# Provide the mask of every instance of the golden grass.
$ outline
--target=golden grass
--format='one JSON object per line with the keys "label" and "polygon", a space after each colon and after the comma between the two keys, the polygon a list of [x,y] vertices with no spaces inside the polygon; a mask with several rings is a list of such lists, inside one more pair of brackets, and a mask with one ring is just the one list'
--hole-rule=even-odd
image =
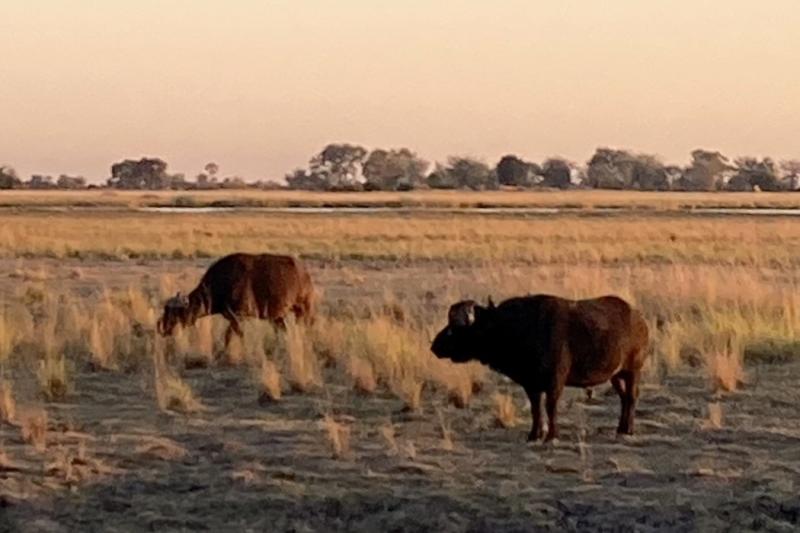
{"label": "golden grass", "polygon": [[374,393],[377,387],[377,381],[373,367],[370,362],[358,357],[351,356],[348,361],[348,373],[353,381],[353,386],[354,390],[361,394],[368,395]]}
{"label": "golden grass", "polygon": [[455,207],[479,206],[586,207],[631,207],[655,209],[674,209],[682,207],[771,207],[790,208],[800,206],[800,199],[793,194],[761,192],[755,193],[703,193],[588,190],[560,191],[553,190],[535,191],[459,191],[433,190],[402,192],[369,192],[335,193],[300,191],[237,191],[233,190],[203,191],[36,191],[6,190],[0,198],[0,206],[31,207],[43,206],[126,207],[190,205],[194,206],[227,205],[283,207],[292,206],[362,206]]}
{"label": "golden grass", "polygon": [[515,427],[518,421],[513,399],[509,394],[496,393],[494,396],[494,419],[496,427],[509,428]]}
{"label": "golden grass", "polygon": [[712,388],[726,392],[734,392],[744,380],[744,371],[742,361],[741,349],[733,336],[729,336],[720,343],[710,348],[706,353],[706,359],[709,370]]}
{"label": "golden grass", "polygon": [[163,411],[173,411],[187,414],[205,409],[202,404],[195,396],[190,386],[171,370],[166,363],[164,353],[164,347],[162,342],[155,342],[153,352],[154,389],[158,406]]}
{"label": "golden grass", "polygon": [[437,414],[438,418],[441,441],[441,448],[446,451],[452,451],[456,448],[453,439],[454,434],[451,426],[445,419],[441,410],[437,410]]}
{"label": "golden grass", "polygon": [[272,402],[280,400],[282,395],[281,382],[281,375],[276,365],[271,361],[264,358],[259,368],[259,376],[260,394],[259,401],[262,403]]}
{"label": "golden grass", "polygon": [[49,401],[59,401],[65,399],[69,391],[66,358],[61,354],[46,354],[44,359],[40,363],[37,375],[41,392],[45,399]]}
{"label": "golden grass", "polygon": [[92,320],[89,335],[90,355],[93,368],[105,370],[110,370],[115,367],[113,361],[114,345],[114,336],[110,332],[110,328],[106,327],[107,322],[101,317],[95,316]]}
{"label": "golden grass", "polygon": [[[786,287],[797,283],[790,272],[734,267],[671,265],[648,267],[599,268],[589,265],[560,265],[531,268],[480,268],[474,276],[452,277],[434,309],[406,296],[400,297],[383,288],[367,319],[340,312],[338,304],[325,309],[316,326],[310,332],[292,324],[286,333],[278,334],[262,321],[247,321],[242,349],[253,370],[259,393],[277,398],[281,374],[295,391],[310,391],[322,384],[321,367],[324,362],[339,367],[360,393],[371,394],[383,383],[401,400],[407,411],[421,411],[426,383],[434,385],[433,390],[443,390],[451,403],[464,408],[489,374],[480,364],[456,365],[434,358],[428,350],[431,331],[444,321],[446,304],[458,295],[482,295],[489,286],[497,299],[531,291],[557,293],[581,298],[610,292],[624,295],[642,308],[651,322],[654,352],[650,367],[678,368],[686,363],[705,367],[712,390],[734,391],[744,379],[745,356],[769,361],[769,349],[790,355],[800,324],[800,295]],[[36,291],[22,290],[7,305],[4,351],[9,354],[35,353],[41,386],[46,398],[59,400],[69,388],[68,369],[77,362],[71,359],[86,352],[95,367],[118,369],[117,361],[131,359],[141,362],[151,357],[153,332],[133,333],[136,312],[132,306],[131,289],[103,292],[95,303],[49,296],[40,298]],[[195,354],[206,362],[213,347],[221,338],[224,321],[205,318],[170,341],[186,363],[187,354]],[[191,411],[199,406],[189,388],[164,364],[159,364],[159,404],[165,409]],[[267,350],[281,367],[264,367]],[[64,351],[65,339],[73,339],[77,350]],[[30,324],[32,315],[40,317],[35,328]]]}
{"label": "golden grass", "polygon": [[396,456],[401,452],[397,442],[395,429],[392,423],[390,421],[380,427],[379,431],[387,448],[387,454],[390,456]]}
{"label": "golden grass", "polygon": [[47,428],[48,420],[47,411],[40,408],[29,410],[22,416],[21,425],[21,434],[24,441],[31,445],[39,452],[45,452],[47,445]]}
{"label": "golden grass", "polygon": [[348,425],[336,421],[332,415],[325,415],[321,423],[331,449],[333,459],[346,459],[351,457],[350,439],[351,435],[351,429]]}
{"label": "golden grass", "polygon": [[0,422],[13,423],[16,419],[16,405],[13,393],[12,384],[7,380],[0,380]]}
{"label": "golden grass", "polygon": [[[407,410],[418,411],[440,391],[457,407],[467,407],[490,373],[479,365],[456,365],[433,358],[429,350],[430,337],[445,321],[447,304],[464,297],[483,299],[490,293],[496,301],[517,294],[548,292],[580,299],[615,292],[642,308],[651,325],[654,352],[649,368],[675,369],[690,363],[706,370],[711,389],[731,392],[744,382],[746,363],[795,356],[800,328],[800,277],[797,273],[800,225],[786,219],[631,215],[607,217],[558,216],[529,218],[464,214],[364,215],[274,215],[254,213],[169,215],[123,212],[50,213],[45,217],[23,212],[0,214],[0,255],[9,258],[14,281],[0,285],[0,369],[29,360],[40,374],[43,391],[56,392],[69,385],[68,371],[85,356],[98,368],[132,371],[155,357],[156,396],[161,409],[189,411],[203,407],[190,389],[173,371],[153,343],[155,319],[165,297],[192,287],[211,258],[232,250],[278,250],[306,255],[316,280],[325,277],[347,296],[322,300],[321,315],[310,331],[293,324],[279,335],[260,321],[247,321],[243,343],[234,338],[232,362],[248,361],[260,396],[279,399],[282,377],[295,391],[312,391],[322,385],[322,367],[336,367],[359,393],[372,394],[381,386],[396,394]],[[178,274],[170,263],[139,286],[127,279],[90,296],[66,285],[104,287],[94,279],[112,280],[113,263],[81,263],[81,280],[72,279],[73,266],[37,265],[38,257],[89,257],[94,256],[117,260],[134,257],[209,257]],[[191,359],[206,367],[221,337],[224,320],[203,319],[171,341],[184,364]],[[511,398],[495,399],[495,419],[514,420]],[[377,261],[380,269],[361,268]]]}
{"label": "golden grass", "polygon": [[181,337],[183,344],[178,348],[183,350],[182,356],[185,368],[204,368],[210,366],[214,358],[214,340],[213,321],[208,317],[197,322],[193,327],[181,332]]}
{"label": "golden grass", "polygon": [[18,333],[8,315],[7,309],[3,306],[0,310],[0,378],[2,378],[7,360],[11,354],[17,340]]}
{"label": "golden grass", "polygon": [[41,257],[126,260],[144,258],[213,258],[236,251],[263,252],[267,248],[327,261],[362,260],[410,263],[442,262],[461,265],[501,264],[506,265],[673,265],[766,266],[788,269],[797,267],[800,261],[794,251],[800,244],[800,225],[791,219],[762,217],[729,217],[721,218],[643,215],[592,217],[570,215],[529,218],[486,216],[470,214],[438,215],[424,212],[410,217],[402,215],[301,215],[236,213],[175,215],[134,213],[91,213],[55,213],[45,218],[34,214],[0,214],[0,257]]}
{"label": "golden grass", "polygon": [[300,326],[290,323],[285,331],[280,335],[282,346],[288,366],[288,373],[287,378],[291,389],[297,392],[306,392],[321,385],[322,381],[318,358],[314,352],[309,339],[306,335],[304,329]]}
{"label": "golden grass", "polygon": [[721,429],[723,424],[722,425],[723,416],[722,405],[718,402],[714,402],[712,403],[708,403],[707,410],[708,417],[704,424],[703,424],[706,429]]}

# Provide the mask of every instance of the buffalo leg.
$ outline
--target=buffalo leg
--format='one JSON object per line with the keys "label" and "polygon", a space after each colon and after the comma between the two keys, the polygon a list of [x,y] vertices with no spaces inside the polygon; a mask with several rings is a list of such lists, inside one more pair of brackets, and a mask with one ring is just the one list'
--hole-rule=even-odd
{"label": "buffalo leg", "polygon": [[625,416],[624,433],[629,434],[633,434],[634,430],[634,414],[639,392],[638,382],[639,372],[637,371],[626,371],[624,375],[625,385],[625,392],[627,404],[627,410],[622,413]]}
{"label": "buffalo leg", "polygon": [[234,333],[241,338],[245,337],[244,336],[241,326],[237,317],[232,311],[228,310],[223,313],[223,316],[229,321],[229,325],[226,331],[225,336],[225,350],[227,351],[231,340]]}
{"label": "buffalo leg", "polygon": [[537,441],[543,436],[541,405],[541,401],[542,391],[535,391],[526,389],[526,392],[529,398],[532,416],[532,428],[528,436],[528,441]]}
{"label": "buffalo leg", "polygon": [[546,399],[545,403],[548,419],[548,431],[545,440],[547,442],[557,439],[559,434],[557,424],[557,404],[563,387],[557,386],[546,393]]}
{"label": "buffalo leg", "polygon": [[280,331],[286,331],[287,327],[286,322],[283,316],[279,316],[272,319],[271,320],[275,327]]}
{"label": "buffalo leg", "polygon": [[630,434],[632,431],[632,403],[631,398],[635,397],[634,384],[630,377],[631,373],[627,371],[621,371],[612,377],[611,381],[614,388],[620,397],[621,405],[621,410],[619,422],[617,430],[617,434]]}

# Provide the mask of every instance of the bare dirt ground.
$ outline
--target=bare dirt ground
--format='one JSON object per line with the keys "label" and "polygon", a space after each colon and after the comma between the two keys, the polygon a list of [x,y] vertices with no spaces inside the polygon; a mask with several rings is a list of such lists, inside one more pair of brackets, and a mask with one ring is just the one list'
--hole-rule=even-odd
{"label": "bare dirt ground", "polygon": [[[748,366],[744,386],[734,394],[712,395],[704,372],[689,368],[671,372],[651,371],[643,387],[635,436],[621,439],[614,434],[620,403],[608,387],[599,387],[591,401],[579,390],[571,390],[561,402],[562,440],[551,445],[525,443],[529,420],[527,401],[519,388],[495,375],[464,410],[450,405],[443,390],[425,388],[421,413],[402,413],[402,402],[385,389],[367,397],[357,394],[335,368],[325,369],[325,386],[311,393],[289,393],[279,402],[259,406],[252,378],[244,368],[217,367],[180,371],[206,409],[189,415],[166,414],[155,406],[150,375],[73,369],[73,391],[63,403],[47,403],[47,443],[42,452],[24,440],[19,426],[0,423],[0,531],[536,531],[540,530],[677,531],[749,530],[794,531],[800,526],[800,396],[797,385],[800,363]],[[433,267],[386,268],[314,266],[314,273],[330,306],[340,301],[366,302],[389,287],[412,298],[428,291],[441,300],[451,297],[445,286],[466,273]],[[59,261],[49,266],[57,275],[47,281],[89,296],[100,285],[124,287],[171,271],[197,273],[205,262],[102,263],[82,264]],[[512,393],[520,421],[514,429],[495,428],[492,401],[495,391]],[[350,429],[350,447],[344,458],[334,458],[321,421],[328,414]],[[19,418],[36,403],[23,371],[17,380]],[[5,298],[14,291],[16,280],[3,278],[0,292]],[[15,259],[1,264],[5,272],[26,264]],[[80,280],[69,275],[74,267],[81,270]]]}

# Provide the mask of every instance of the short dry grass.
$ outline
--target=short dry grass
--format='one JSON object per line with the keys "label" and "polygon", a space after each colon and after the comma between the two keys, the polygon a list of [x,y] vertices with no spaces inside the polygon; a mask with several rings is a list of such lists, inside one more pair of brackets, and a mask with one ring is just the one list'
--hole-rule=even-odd
{"label": "short dry grass", "polygon": [[699,265],[793,269],[800,263],[794,251],[800,244],[800,224],[789,218],[753,217],[695,217],[683,215],[658,215],[600,216],[564,215],[521,217],[466,214],[442,215],[422,212],[413,216],[394,214],[373,215],[220,213],[212,214],[153,214],[122,212],[51,213],[46,217],[26,212],[0,214],[0,258],[67,258],[124,261],[154,259],[209,259],[236,251],[280,251],[326,262],[374,262],[388,265],[430,263],[464,266],[488,264],[545,266],[550,265]]}
{"label": "short dry grass", "polygon": [[335,193],[296,191],[136,191],[29,191],[4,191],[0,201],[0,206],[27,207],[47,206],[56,207],[70,206],[131,208],[153,206],[199,207],[212,206],[265,207],[383,206],[435,208],[450,208],[483,206],[574,207],[590,208],[605,207],[622,207],[659,210],[696,207],[795,208],[800,207],[800,199],[793,194],[761,192],[757,193],[705,193],[581,190],[566,191],[548,190],[455,191],[435,190],[404,192],[371,192]]}
{"label": "short dry grass", "polygon": [[[287,393],[325,397],[330,383],[341,379],[363,403],[393,396],[398,409],[428,417],[436,409],[473,409],[488,402],[487,423],[510,429],[519,421],[512,395],[497,390],[495,377],[481,365],[454,365],[430,355],[429,341],[444,322],[448,305],[459,298],[496,299],[533,292],[546,292],[579,298],[615,292],[642,308],[651,325],[653,354],[648,363],[646,381],[655,384],[674,371],[692,367],[705,374],[709,392],[741,393],[755,377],[748,365],[795,359],[800,328],[800,277],[794,271],[800,228],[790,221],[774,219],[659,217],[646,216],[525,218],[419,214],[410,217],[349,215],[165,215],[97,212],[41,217],[24,213],[0,216],[0,251],[11,275],[0,286],[0,401],[3,420],[21,419],[31,400],[63,401],[80,395],[73,376],[100,371],[127,374],[126,379],[141,379],[161,410],[192,414],[203,410],[203,390],[194,388],[192,373],[233,361],[253,378],[242,382],[253,402],[272,403]],[[192,289],[213,256],[235,249],[261,250],[267,242],[270,250],[304,254],[324,296],[316,324],[310,329],[292,323],[283,333],[257,321],[245,321],[245,338],[218,360],[225,323],[221,318],[204,319],[164,344],[157,339],[154,326],[165,296]],[[350,435],[330,421],[324,424],[336,457],[348,456],[333,442],[345,442]],[[36,393],[27,390],[17,378],[30,375]],[[147,264],[144,256],[181,258]],[[82,260],[76,277],[77,256],[109,259]],[[718,415],[709,412],[710,426],[718,426]]]}
{"label": "short dry grass", "polygon": [[[71,250],[83,253],[109,246],[189,246],[179,257],[190,256],[197,246],[235,246],[255,250],[258,243],[269,242],[271,248],[304,253],[335,288],[322,302],[321,316],[310,331],[292,324],[284,334],[248,322],[244,342],[235,341],[224,360],[252,365],[262,397],[277,399],[282,378],[294,392],[307,393],[324,386],[324,368],[331,367],[348,376],[355,391],[368,396],[384,389],[396,395],[410,412],[422,409],[428,384],[445,391],[450,404],[466,409],[488,375],[480,365],[454,365],[431,357],[428,347],[431,337],[443,322],[447,305],[459,298],[505,297],[532,292],[546,292],[579,298],[615,292],[642,308],[651,324],[654,354],[648,368],[652,376],[687,365],[705,368],[712,390],[734,391],[747,382],[747,362],[793,359],[800,326],[800,299],[793,251],[800,242],[800,226],[786,220],[732,218],[691,220],[686,217],[568,217],[524,219],[470,216],[434,217],[423,214],[399,221],[398,217],[206,215],[171,218],[163,215],[88,213],[65,219],[31,219],[18,226],[26,215],[8,216],[1,230],[0,249],[17,257],[42,244],[44,255],[59,255],[51,243],[67,239]],[[144,269],[144,278],[123,277],[118,284],[107,266],[95,267],[84,261],[79,279],[70,274],[75,268],[37,258],[16,260],[12,272],[36,271],[44,274],[23,282],[17,277],[2,286],[4,305],[0,318],[0,369],[29,354],[38,369],[41,391],[48,400],[62,400],[69,391],[71,368],[136,372],[150,367],[155,322],[165,295],[191,290],[210,259],[201,259],[188,268]],[[171,353],[158,365],[161,408],[191,411],[199,402],[179,377],[179,369],[213,366],[224,326],[220,319],[204,319],[169,342]],[[399,254],[406,258],[401,271],[379,261],[377,269],[359,267]],[[25,226],[32,243],[11,237]],[[29,234],[27,224],[43,225]]]}

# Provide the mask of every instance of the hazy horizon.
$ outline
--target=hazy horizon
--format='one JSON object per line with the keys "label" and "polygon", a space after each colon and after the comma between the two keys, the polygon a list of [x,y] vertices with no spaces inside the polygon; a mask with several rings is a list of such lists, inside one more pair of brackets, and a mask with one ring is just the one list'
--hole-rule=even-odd
{"label": "hazy horizon", "polygon": [[349,142],[371,147],[409,147],[431,162],[452,155],[472,155],[492,163],[508,152],[536,161],[558,155],[584,163],[599,145],[657,154],[668,162],[685,163],[691,150],[700,146],[734,156],[800,157],[800,70],[792,66],[800,49],[800,5],[791,0],[758,4],[746,1],[664,2],[609,1],[603,5],[575,0],[537,5],[519,0],[488,4],[463,0],[457,8],[415,0],[398,5],[356,0],[337,2],[239,1],[107,2],[6,0],[0,8],[0,164],[12,165],[24,179],[33,174],[80,174],[95,182],[107,178],[112,162],[152,155],[168,161],[171,170],[192,177],[210,160],[220,164],[220,175],[238,175],[248,180],[281,178],[330,142]]}

